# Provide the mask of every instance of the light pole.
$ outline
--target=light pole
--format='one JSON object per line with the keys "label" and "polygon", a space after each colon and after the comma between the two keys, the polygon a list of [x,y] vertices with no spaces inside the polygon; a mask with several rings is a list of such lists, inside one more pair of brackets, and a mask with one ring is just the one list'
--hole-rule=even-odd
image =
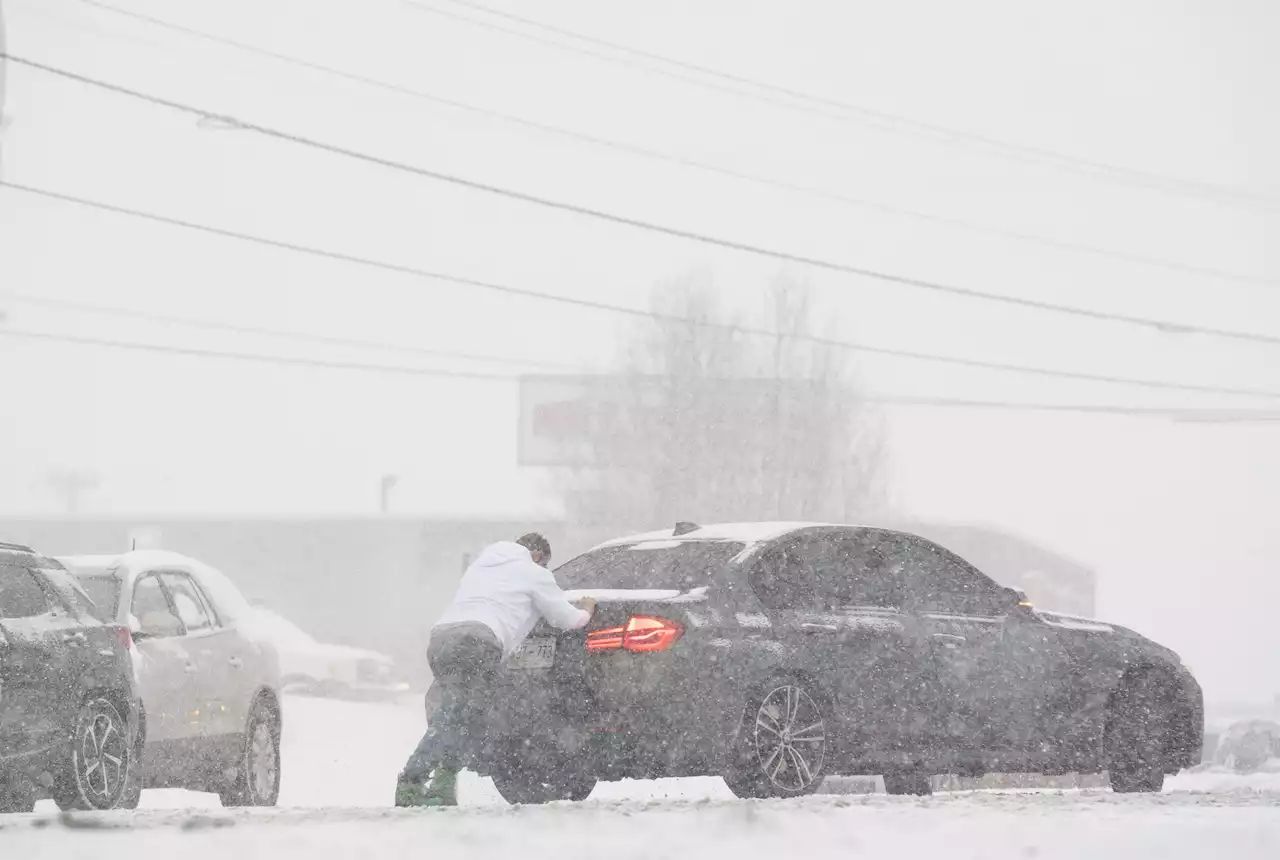
{"label": "light pole", "polygon": [[[8,62],[7,57],[0,57],[0,178],[3,178],[3,136],[9,121],[4,111],[6,100],[7,68]],[[0,0],[0,55],[7,54],[7,47],[3,1]]]}
{"label": "light pole", "polygon": [[384,516],[389,513],[390,505],[390,492],[395,487],[399,480],[397,476],[390,474],[386,474],[382,476],[380,484],[380,512]]}

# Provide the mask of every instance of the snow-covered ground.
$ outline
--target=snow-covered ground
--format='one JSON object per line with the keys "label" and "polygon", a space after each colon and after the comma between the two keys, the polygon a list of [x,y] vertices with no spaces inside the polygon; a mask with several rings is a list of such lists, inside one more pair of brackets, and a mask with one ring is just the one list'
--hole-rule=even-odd
{"label": "snow-covered ground", "polygon": [[389,808],[395,775],[422,728],[421,703],[361,704],[292,697],[287,702],[281,810],[222,810],[213,796],[181,792],[146,792],[142,810],[62,820],[45,804],[34,815],[0,818],[0,852],[6,857],[184,857],[192,860],[267,857],[283,860],[357,856],[392,858],[613,858],[680,856],[698,858],[879,856],[987,860],[1043,860],[1088,858],[1136,860],[1190,860],[1211,857],[1280,858],[1280,774],[1242,777],[1221,771],[1186,774],[1171,779],[1164,795],[1118,796],[1102,790],[969,791],[918,799],[863,794],[865,782],[841,780],[826,794],[796,801],[746,802],[734,799],[718,779],[602,784],[588,802],[522,809],[505,806],[487,781],[466,779],[461,788],[463,808],[455,810],[396,810]]}

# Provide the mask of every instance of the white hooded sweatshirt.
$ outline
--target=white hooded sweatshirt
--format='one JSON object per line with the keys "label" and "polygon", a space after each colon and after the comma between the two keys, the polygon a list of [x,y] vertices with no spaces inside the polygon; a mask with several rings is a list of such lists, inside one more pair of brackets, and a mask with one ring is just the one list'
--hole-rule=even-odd
{"label": "white hooded sweatshirt", "polygon": [[587,625],[591,615],[571,604],[549,570],[533,562],[530,551],[515,542],[500,542],[487,547],[464,573],[452,603],[437,622],[436,626],[469,622],[482,623],[493,631],[508,657],[516,651],[541,617],[559,629],[577,629]]}

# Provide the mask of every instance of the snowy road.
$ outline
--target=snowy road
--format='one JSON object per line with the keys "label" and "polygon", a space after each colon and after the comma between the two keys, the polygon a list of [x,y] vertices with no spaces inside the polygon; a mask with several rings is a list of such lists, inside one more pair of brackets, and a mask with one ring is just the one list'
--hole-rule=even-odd
{"label": "snowy road", "polygon": [[1280,857],[1280,777],[1195,774],[1175,778],[1163,796],[1116,796],[1105,791],[956,793],[920,799],[867,795],[827,795],[786,802],[744,802],[733,799],[717,779],[602,785],[587,803],[516,809],[505,806],[484,780],[464,782],[461,809],[406,811],[388,809],[395,773],[421,728],[421,705],[365,705],[293,698],[288,701],[281,810],[221,810],[214,797],[183,792],[147,792],[141,810],[62,821],[45,805],[35,815],[0,818],[0,855],[7,857],[114,857],[253,858],[379,857],[444,860],[523,857],[614,858],[678,856],[699,858],[872,856],[1001,860],[1111,858],[1130,860]]}

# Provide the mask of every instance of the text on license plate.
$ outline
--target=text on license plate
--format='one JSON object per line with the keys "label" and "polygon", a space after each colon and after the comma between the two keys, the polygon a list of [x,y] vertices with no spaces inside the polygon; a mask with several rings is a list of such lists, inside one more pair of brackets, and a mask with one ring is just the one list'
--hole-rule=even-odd
{"label": "text on license plate", "polygon": [[552,667],[554,663],[556,644],[555,638],[540,638],[527,640],[512,657],[509,662],[510,669],[542,669]]}

